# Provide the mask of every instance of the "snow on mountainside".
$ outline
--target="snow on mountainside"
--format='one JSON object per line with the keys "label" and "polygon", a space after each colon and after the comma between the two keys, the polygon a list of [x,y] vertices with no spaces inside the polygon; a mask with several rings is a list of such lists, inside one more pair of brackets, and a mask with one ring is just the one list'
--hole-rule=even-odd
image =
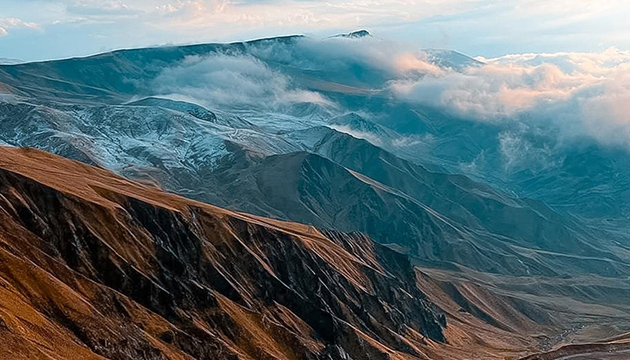
{"label": "snow on mountainside", "polygon": [[342,34],[336,35],[336,37],[356,38],[359,38],[368,37],[372,35],[366,30],[357,30],[359,31],[350,32],[352,33]]}
{"label": "snow on mountainside", "polygon": [[[284,131],[275,129],[293,118],[286,115],[269,129],[267,122],[275,117],[269,113],[264,121],[254,117],[260,127],[237,116],[213,112],[193,104],[150,98],[122,105],[37,105],[25,102],[3,105],[3,140],[15,146],[35,146],[71,158],[104,166],[130,177],[146,179],[191,197],[240,210],[349,231],[363,231],[384,243],[396,243],[424,261],[460,263],[469,267],[506,273],[531,273],[550,274],[569,271],[578,273],[584,270],[570,266],[560,266],[565,261],[560,257],[541,254],[541,261],[532,263],[530,258],[500,243],[505,236],[522,245],[523,240],[540,249],[594,257],[591,265],[585,264],[586,270],[608,275],[630,273],[629,268],[608,252],[595,251],[592,247],[596,240],[587,231],[560,218],[550,223],[535,210],[529,215],[519,209],[531,206],[488,191],[473,183],[467,183],[466,196],[452,192],[465,186],[461,181],[447,181],[448,186],[438,185],[446,175],[428,172],[421,167],[407,163],[356,137],[356,131],[377,134],[382,127],[353,114],[335,118],[320,132],[316,124],[294,131],[295,124],[288,124]],[[355,130],[354,137],[332,130],[340,124]],[[608,266],[598,268],[596,257],[614,259]],[[514,214],[498,222],[497,204],[503,213]],[[382,192],[380,200],[371,198],[370,191]],[[351,203],[347,202],[345,191],[355,194]],[[394,232],[389,231],[386,224],[397,224]],[[384,135],[395,137],[395,132],[382,130]],[[324,157],[307,155],[304,151],[315,152]],[[405,209],[402,213],[394,210],[397,205]],[[343,191],[330,199],[330,193]],[[441,255],[435,252],[438,247],[443,249]],[[485,248],[485,254],[473,249]],[[581,240],[570,246],[573,238]],[[479,202],[489,203],[480,209]],[[435,194],[427,197],[426,189]],[[366,190],[365,197],[356,195]],[[532,217],[526,224],[523,217]]]}
{"label": "snow on mountainside", "polygon": [[[206,44],[117,51],[79,59],[0,66],[0,145],[39,148],[65,157],[111,170],[120,175],[223,208],[340,231],[365,233],[396,260],[386,264],[417,265],[416,279],[430,298],[446,312],[451,326],[444,329],[450,353],[443,358],[469,358],[471,343],[483,358],[507,358],[523,351],[546,350],[575,339],[593,339],[627,331],[630,260],[630,158],[626,149],[602,146],[589,137],[568,138],[548,120],[526,122],[515,115],[499,121],[472,119],[473,112],[450,112],[467,99],[488,93],[470,93],[466,90],[489,89],[502,82],[476,84],[475,73],[495,70],[454,51],[403,49],[372,36],[352,36],[315,40],[300,35],[229,44]],[[329,290],[338,291],[322,305],[378,341],[369,344],[386,344],[410,352],[400,318],[382,333],[380,321],[408,312],[406,294],[375,321],[369,312],[382,307],[380,287],[373,293],[377,306],[366,310],[355,305],[367,300],[345,297],[348,288],[329,281],[307,299],[319,298]],[[222,281],[208,285],[248,306],[264,298],[261,308],[244,317],[239,306],[229,306],[229,315],[238,321],[208,327],[252,353],[258,351],[260,343],[248,344],[252,337],[221,329],[253,329],[250,314],[276,315],[292,324],[289,333],[308,340],[319,321],[311,316],[287,317],[286,308],[268,307],[277,300],[290,302],[289,311],[301,309],[285,297],[272,297],[256,285],[237,295]],[[279,238],[257,237],[253,225],[243,227],[242,234],[266,260],[288,254],[272,264],[291,287],[312,272],[284,265],[300,264],[311,255],[283,248],[278,253]],[[76,230],[81,223],[46,217],[49,198],[30,193],[39,186],[15,180],[22,196],[39,203],[13,217],[17,222],[46,218],[42,225]],[[199,278],[182,277],[186,296],[215,275],[202,272]],[[359,236],[362,241],[343,245],[370,262],[367,237]],[[161,236],[189,223],[177,221],[174,227],[156,229],[149,220],[145,228],[156,230],[155,244],[162,244]],[[239,277],[253,269],[219,257]],[[134,296],[135,284],[122,282],[110,287]],[[97,201],[119,201],[118,195],[99,191]],[[185,337],[167,347],[186,349],[193,338]],[[364,341],[342,345],[363,355]],[[156,313],[173,321],[170,313],[154,302]],[[7,209],[15,208],[21,198],[8,196]],[[180,219],[169,207],[161,220]],[[175,325],[200,326],[178,316]],[[93,251],[89,246],[79,245],[63,249]],[[331,255],[328,244],[319,249],[326,258]],[[449,108],[439,106],[444,99],[454,99]],[[525,81],[547,78],[536,72]],[[135,337],[149,346],[150,335]],[[165,194],[145,189],[161,200]],[[361,272],[374,275],[372,268],[361,267]],[[71,206],[68,214],[84,214]],[[404,94],[425,100],[416,103]],[[298,352],[302,342],[293,342]],[[169,250],[164,255],[183,253]]]}
{"label": "snow on mountainside", "polygon": [[[538,194],[537,200],[545,200],[552,189],[508,186],[496,173],[502,131],[494,124],[473,123],[450,117],[433,109],[394,101],[385,86],[402,71],[400,62],[389,63],[365,49],[378,39],[367,37],[336,38],[317,43],[304,37],[286,37],[231,44],[214,44],[119,51],[86,58],[0,67],[0,88],[13,95],[0,103],[0,140],[11,145],[37,147],[69,158],[103,166],[129,177],[149,180],[186,196],[238,210],[350,231],[363,231],[378,241],[401,248],[425,263],[443,266],[462,266],[499,273],[562,275],[570,273],[595,273],[605,276],[630,275],[630,252],[624,249],[622,234],[602,234],[600,228],[586,226],[571,213],[560,213],[537,201],[519,198],[518,193]],[[403,69],[432,72],[435,67],[458,68],[481,65],[476,61],[454,52],[431,51],[427,54],[434,65],[405,61]],[[501,188],[497,190],[464,177],[449,174],[462,171]],[[356,49],[351,54],[340,51],[346,47]]]}

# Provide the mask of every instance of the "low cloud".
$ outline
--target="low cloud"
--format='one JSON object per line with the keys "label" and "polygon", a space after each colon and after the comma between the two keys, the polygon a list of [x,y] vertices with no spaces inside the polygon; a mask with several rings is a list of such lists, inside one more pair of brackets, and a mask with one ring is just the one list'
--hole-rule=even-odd
{"label": "low cloud", "polygon": [[593,88],[588,92],[577,97],[585,129],[599,141],[620,145],[630,148],[630,64],[625,64],[620,66],[607,77],[605,81]]}
{"label": "low cloud", "polygon": [[305,70],[320,71],[328,73],[343,72],[351,73],[360,69],[388,80],[428,74],[437,75],[445,74],[445,70],[429,61],[427,54],[421,50],[407,44],[387,40],[376,37],[368,36],[361,38],[334,37],[322,39],[303,37],[288,45],[282,42],[265,42],[251,45],[247,51],[256,57],[266,61],[278,62]]}
{"label": "low cloud", "polygon": [[449,71],[437,76],[425,76],[415,79],[405,79],[392,82],[391,89],[400,98],[425,105],[443,108],[459,116],[482,120],[490,120],[508,117],[544,104],[566,100],[576,92],[603,80],[588,74],[566,74],[555,65],[546,63],[536,66],[526,66],[514,64],[501,65],[492,63],[484,66],[467,68],[463,72]]}
{"label": "low cloud", "polygon": [[507,173],[516,172],[525,169],[535,172],[553,167],[559,166],[563,160],[552,147],[547,144],[535,144],[527,137],[532,135],[526,132],[509,131],[505,131],[500,133],[498,137],[499,143],[499,153],[502,158],[503,170]]}
{"label": "low cloud", "polygon": [[588,135],[605,144],[630,146],[630,52],[612,49],[599,53],[571,53],[510,55],[492,59],[480,58],[486,65],[478,67],[469,67],[460,72],[448,71],[391,81],[390,91],[400,100],[441,109],[463,119],[492,122],[517,121],[545,122],[564,131],[565,135]]}
{"label": "low cloud", "polygon": [[257,108],[262,110],[295,103],[313,103],[328,106],[333,106],[331,102],[320,94],[316,92],[300,89],[294,85],[289,77],[273,70],[260,60],[245,54],[234,55],[222,54],[215,54],[208,56],[192,56],[187,58],[178,66],[166,69],[154,80],[150,86],[155,95],[167,96],[172,98],[187,99],[197,103],[212,107],[220,106]]}
{"label": "low cloud", "polygon": [[381,146],[383,143],[381,139],[375,134],[369,132],[359,131],[351,128],[351,127],[343,125],[329,125],[329,127],[339,132],[344,133],[358,139],[362,139],[367,141],[377,146]]}
{"label": "low cloud", "polygon": [[274,40],[250,43],[240,53],[216,53],[205,56],[190,56],[176,66],[164,70],[149,86],[154,95],[167,96],[172,98],[187,99],[209,106],[225,106],[270,109],[297,103],[311,103],[329,107],[337,106],[319,92],[307,90],[301,87],[299,79],[295,82],[285,69],[297,68],[303,71],[332,75],[330,81],[343,83],[357,79],[343,78],[347,75],[352,77],[355,70],[360,69],[368,75],[363,78],[370,90],[378,91],[390,80],[428,73],[440,76],[446,71],[428,61],[425,53],[397,43],[370,37],[359,39],[335,38],[315,39],[305,37],[286,42]]}
{"label": "low cloud", "polygon": [[[559,138],[589,135],[601,143],[630,147],[630,52],[612,48],[600,53],[572,53],[508,55],[498,58],[476,58],[483,63],[474,62],[460,68],[440,67],[453,53],[432,51],[431,56],[409,46],[372,37],[359,39],[333,38],[324,39],[298,38],[289,41],[267,41],[252,43],[236,54],[214,54],[204,57],[189,57],[176,66],[163,71],[150,86],[155,95],[184,99],[208,106],[246,107],[250,109],[276,110],[295,103],[311,103],[331,107],[337,106],[320,93],[302,87],[302,78],[293,79],[293,69],[300,69],[301,73],[316,73],[318,80],[363,87],[371,91],[386,91],[396,100],[436,108],[462,119],[495,123],[542,125],[556,129]],[[507,152],[523,145],[505,137],[501,140]],[[351,134],[377,144],[379,140],[371,134]],[[337,129],[348,133],[348,129]]]}

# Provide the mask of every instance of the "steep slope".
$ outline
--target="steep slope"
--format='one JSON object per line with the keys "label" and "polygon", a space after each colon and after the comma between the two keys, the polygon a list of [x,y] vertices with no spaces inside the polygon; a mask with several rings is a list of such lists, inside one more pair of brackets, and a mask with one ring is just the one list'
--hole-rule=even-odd
{"label": "steep slope", "polygon": [[513,358],[546,349],[535,337],[560,331],[574,319],[547,314],[548,309],[527,299],[502,294],[481,286],[413,269],[405,256],[373,242],[363,235],[320,230],[312,227],[232,212],[172,195],[120,178],[106,171],[35,150],[0,147],[0,338],[2,359],[445,359],[467,359],[471,353],[485,359]]}
{"label": "steep slope", "polygon": [[414,273],[405,257],[370,241],[365,236],[320,231],[310,227],[235,213],[192,201],[127,181],[106,171],[73,162],[35,150],[0,148],[0,257],[1,301],[0,311],[1,353],[3,359],[128,359],[336,359],[340,358],[419,359],[444,340],[444,317],[416,287]]}
{"label": "steep slope", "polygon": [[394,245],[412,255],[426,265],[452,266],[458,264],[479,270],[518,275],[555,275],[595,273],[607,276],[616,276],[629,272],[626,262],[621,256],[625,253],[599,240],[601,235],[581,225],[574,219],[559,215],[541,203],[513,198],[461,176],[430,172],[422,167],[399,158],[367,142],[327,128],[315,128],[290,134],[290,138],[303,144],[308,151],[268,156],[251,153],[237,147],[230,148],[231,154],[203,177],[211,186],[193,182],[176,191],[184,192],[188,189],[212,189],[186,193],[190,197],[232,208],[347,231],[362,231],[381,243]]}
{"label": "steep slope", "polygon": [[76,58],[45,62],[5,65],[0,68],[0,82],[14,87],[24,94],[42,99],[69,99],[81,103],[97,102],[116,103],[128,101],[130,97],[147,91],[148,81],[156,77],[166,68],[177,64],[187,57],[202,56],[218,53],[242,54],[247,47],[270,43],[292,44],[301,36],[289,36],[228,44],[208,44],[162,47],[116,51],[83,58]]}
{"label": "steep slope", "polygon": [[[602,146],[591,139],[579,137],[568,142],[547,120],[531,121],[480,122],[450,114],[446,110],[395,101],[383,89],[392,76],[376,63],[355,56],[339,57],[335,47],[309,47],[309,40],[299,35],[230,44],[206,44],[187,46],[124,50],[85,58],[25,64],[0,65],[0,93],[23,96],[38,104],[58,101],[75,104],[125,104],[138,98],[162,95],[153,82],[163,72],[186,64],[187,59],[202,59],[220,54],[235,58],[253,59],[286,78],[295,88],[316,91],[337,105],[334,111],[321,111],[321,104],[307,102],[287,105],[281,109],[263,109],[258,102],[249,108],[227,105],[231,112],[259,118],[251,121],[257,126],[274,124],[274,134],[284,127],[305,127],[325,125],[321,120],[356,111],[372,118],[381,126],[375,133],[364,131],[361,136],[402,157],[427,166],[439,166],[455,173],[462,173],[523,197],[530,197],[547,203],[556,210],[580,216],[598,228],[608,227],[619,242],[626,242],[624,235],[616,230],[630,227],[628,221],[630,194],[627,190],[630,179],[627,150]],[[480,62],[453,51],[429,49],[424,51],[427,59],[441,68],[464,72],[471,67],[483,66]],[[382,128],[403,134],[393,140],[406,146],[389,147],[390,134]],[[369,37],[350,37],[336,40],[350,42],[369,41]],[[323,56],[319,50],[330,50],[331,59]],[[171,89],[175,94],[189,83]],[[159,106],[149,100],[146,105]],[[44,147],[43,143],[27,145]]]}
{"label": "steep slope", "polygon": [[[532,274],[559,275],[587,273],[615,276],[630,273],[626,260],[630,255],[617,242],[606,242],[607,235],[584,226],[571,216],[561,215],[539,202],[514,198],[464,177],[430,170],[382,149],[370,138],[358,139],[359,134],[371,134],[384,141],[378,145],[393,150],[396,133],[354,114],[332,119],[329,125],[277,132],[222,111],[212,111],[195,104],[158,98],[147,98],[124,105],[96,105],[38,104],[32,100],[13,99],[0,105],[0,140],[16,146],[34,146],[82,162],[104,166],[130,178],[145,180],[194,199],[236,210],[348,231],[362,231],[380,243],[394,244],[427,264],[443,266],[461,265],[483,271],[525,275]],[[285,121],[276,121],[282,127]]]}

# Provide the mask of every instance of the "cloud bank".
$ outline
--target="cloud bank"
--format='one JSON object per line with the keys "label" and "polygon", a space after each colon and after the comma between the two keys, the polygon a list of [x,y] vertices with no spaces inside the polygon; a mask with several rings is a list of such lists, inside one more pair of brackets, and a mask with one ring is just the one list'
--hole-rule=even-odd
{"label": "cloud bank", "polygon": [[[361,39],[331,38],[326,39],[298,38],[288,41],[264,41],[247,45],[241,54],[213,54],[203,57],[190,57],[176,66],[164,70],[150,87],[160,95],[191,101],[211,107],[227,106],[276,111],[284,106],[299,103],[312,103],[343,111],[322,93],[308,89],[302,77],[294,78],[295,74],[313,74],[320,81],[362,87],[400,102],[437,109],[461,119],[499,124],[521,124],[534,127],[541,126],[557,130],[560,137],[589,136],[604,144],[630,147],[630,52],[613,48],[597,53],[518,54],[494,58],[478,58],[474,60],[452,52],[434,50],[426,52],[404,44],[369,37]],[[516,133],[503,134],[499,140],[507,153],[515,149],[528,149],[527,144],[515,140]],[[371,135],[359,134],[364,139]]]}
{"label": "cloud bank", "polygon": [[460,72],[449,71],[393,80],[390,84],[390,91],[400,100],[425,106],[438,108],[458,118],[489,122],[526,121],[557,125],[568,135],[587,134],[604,143],[630,147],[630,52],[612,48],[600,53],[570,53],[509,55],[493,59],[477,58],[486,65],[466,68]]}

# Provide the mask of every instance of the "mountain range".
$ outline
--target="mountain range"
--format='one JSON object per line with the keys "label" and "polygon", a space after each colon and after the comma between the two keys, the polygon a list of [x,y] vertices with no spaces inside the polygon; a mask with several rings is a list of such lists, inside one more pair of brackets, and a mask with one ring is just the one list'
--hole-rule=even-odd
{"label": "mountain range", "polygon": [[[473,121],[436,108],[395,100],[388,89],[396,70],[370,58],[370,33],[359,32],[323,41],[294,36],[227,44],[211,44],[124,50],[83,58],[0,66],[0,145],[34,148],[114,172],[83,166],[33,150],[30,155],[8,147],[3,157],[21,164],[17,175],[5,175],[5,211],[12,224],[40,246],[39,250],[72,270],[67,278],[47,279],[49,284],[59,281],[73,288],[94,282],[128,297],[115,312],[155,327],[175,326],[168,335],[146,330],[125,345],[89,343],[99,335],[85,333],[97,317],[78,320],[40,305],[42,293],[29,294],[30,307],[52,323],[69,329],[90,349],[107,358],[124,358],[125,351],[181,352],[198,359],[225,354],[237,358],[369,358],[397,353],[438,358],[456,343],[452,329],[488,326],[488,333],[514,334],[513,355],[547,348],[593,333],[598,340],[627,331],[630,243],[628,237],[628,156],[624,149],[607,148],[587,140],[560,142],[552,128],[528,132],[515,122],[498,123]],[[450,50],[424,50],[424,60],[440,71],[463,72],[484,63]],[[97,177],[76,189],[27,169],[33,156],[43,168],[49,161],[68,183],[96,172]],[[526,141],[533,158],[506,159],[505,143]],[[21,248],[19,256],[48,271],[53,267]],[[199,344],[210,334],[218,340],[208,354]],[[281,338],[273,347],[251,341],[251,331],[258,340]],[[206,240],[204,228],[224,235]],[[151,312],[128,314],[135,304]],[[90,296],[119,296],[88,289]],[[579,310],[566,307],[566,300],[582,305]]]}

